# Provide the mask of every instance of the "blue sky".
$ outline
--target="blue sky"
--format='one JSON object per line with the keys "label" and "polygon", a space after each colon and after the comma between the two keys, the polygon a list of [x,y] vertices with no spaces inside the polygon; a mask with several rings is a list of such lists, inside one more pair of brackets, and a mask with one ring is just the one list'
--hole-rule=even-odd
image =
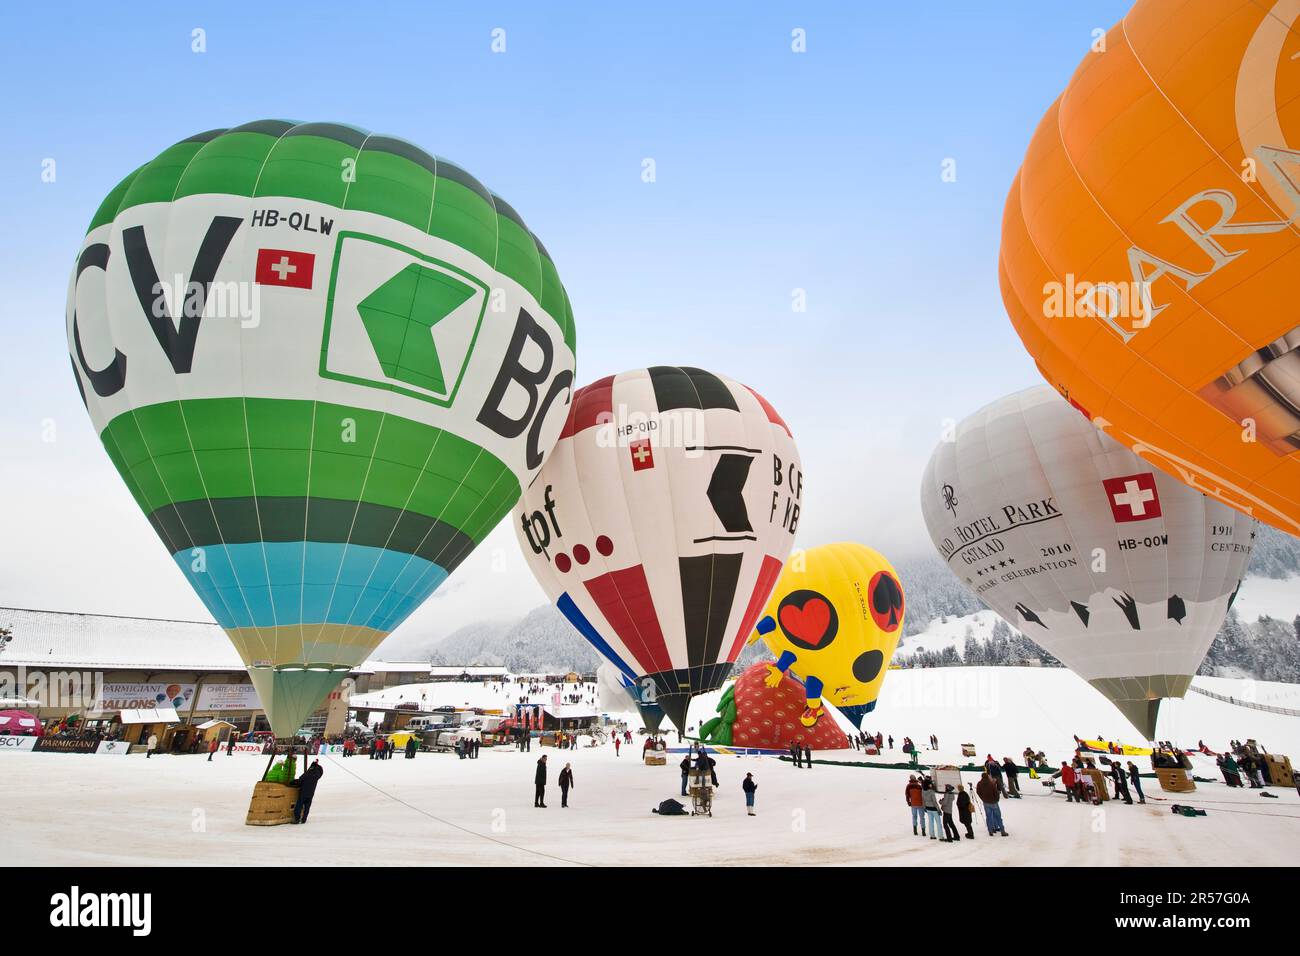
{"label": "blue sky", "polygon": [[[606,10],[593,4],[320,4],[309,11],[253,4],[7,5],[0,12],[0,80],[8,92],[0,151],[0,326],[7,372],[0,436],[11,455],[0,472],[3,526],[23,547],[0,547],[0,604],[204,619],[205,615],[102,454],[72,385],[62,326],[68,271],[89,217],[108,190],[129,170],[191,133],[265,117],[340,121],[403,137],[462,165],[513,204],[550,250],[571,297],[577,321],[579,382],[650,363],[693,364],[727,373],[761,390],[790,422],[804,458],[808,498],[800,544],[857,538],[899,558],[928,551],[915,488],[944,421],[1039,380],[1002,310],[995,268],[1003,202],[1033,128],[1087,51],[1093,30],[1119,21],[1128,3],[950,2],[926,4],[653,4]],[[512,596],[496,607],[509,614],[543,603],[506,528],[500,528],[400,635],[429,637],[480,616],[484,594]],[[806,30],[807,53],[791,52],[791,30]],[[191,52],[193,29],[205,30],[207,52]],[[794,289],[806,290],[807,312],[791,311]],[[56,160],[56,181],[42,182],[43,160]],[[944,159],[955,160],[956,182],[940,178]],[[506,52],[490,49],[496,28],[505,30]],[[641,181],[646,158],[655,160],[656,182]]]}

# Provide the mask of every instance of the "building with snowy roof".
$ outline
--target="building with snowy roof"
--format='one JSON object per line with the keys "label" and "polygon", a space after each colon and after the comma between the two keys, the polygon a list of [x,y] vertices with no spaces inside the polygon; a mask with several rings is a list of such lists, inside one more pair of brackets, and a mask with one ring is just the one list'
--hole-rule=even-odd
{"label": "building with snowy roof", "polygon": [[[121,725],[125,739],[135,742],[157,733],[164,748],[185,749],[195,738],[198,723],[222,718],[240,733],[270,729],[245,666],[222,629],[213,623],[0,607],[0,698],[26,698],[39,703],[38,715],[48,722],[78,713],[92,725]],[[505,677],[504,667],[431,667],[428,661],[367,661],[353,669],[343,687],[329,696],[303,726],[310,732],[341,733],[350,694],[376,691],[396,685],[433,680],[495,680]]]}

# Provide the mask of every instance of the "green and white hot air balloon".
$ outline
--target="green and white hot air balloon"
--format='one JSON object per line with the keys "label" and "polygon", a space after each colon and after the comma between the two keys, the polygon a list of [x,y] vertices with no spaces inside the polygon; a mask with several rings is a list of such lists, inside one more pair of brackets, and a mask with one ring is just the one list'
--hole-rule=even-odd
{"label": "green and white hot air balloon", "polygon": [[175,144],[125,178],[100,206],[80,248],[67,296],[67,334],[75,380],[107,452],[163,543],[245,660],[276,735],[291,735],[333,687],[442,582],[511,508],[554,444],[566,420],[574,371],[574,325],[568,298],[546,250],[511,207],[462,169],[401,140],[330,123],[301,124],[270,120],[204,133]]}

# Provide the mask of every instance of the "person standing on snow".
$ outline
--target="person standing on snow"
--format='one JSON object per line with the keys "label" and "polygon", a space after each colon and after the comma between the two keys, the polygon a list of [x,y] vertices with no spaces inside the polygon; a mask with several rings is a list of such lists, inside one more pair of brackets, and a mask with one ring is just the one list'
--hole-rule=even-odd
{"label": "person standing on snow", "polygon": [[151,734],[147,742],[146,759],[150,758],[157,749],[159,740],[156,734]]}
{"label": "person standing on snow", "polygon": [[1139,769],[1135,763],[1130,760],[1127,765],[1129,777],[1134,789],[1137,794],[1140,804],[1145,804],[1145,798],[1141,786]]}
{"label": "person standing on snow", "polygon": [[622,741],[619,736],[615,736],[613,739],[614,744],[616,753],[616,757],[620,755]]}
{"label": "person standing on snow", "polygon": [[956,802],[959,822],[964,825],[967,839],[975,839],[972,827],[973,811],[973,803],[967,790],[962,789],[958,795]]}
{"label": "person standing on snow", "polygon": [[811,768],[812,762],[812,754],[810,746],[805,742],[803,749],[803,758],[807,768]]}
{"label": "person standing on snow", "polygon": [[1126,775],[1118,760],[1111,763],[1111,775],[1115,789],[1115,799],[1122,799],[1127,805],[1132,805],[1133,801],[1128,791],[1126,781]]}
{"label": "person standing on snow", "polygon": [[1003,836],[1008,836],[1003,823],[999,805],[1000,791],[999,784],[995,782],[990,773],[986,770],[976,788],[977,795],[983,803],[988,831],[990,836],[999,833]]}
{"label": "person standing on snow", "polygon": [[534,804],[535,808],[547,808],[544,802],[547,777],[547,755],[543,754],[536,763],[535,782],[535,800]]}
{"label": "person standing on snow", "polygon": [[1078,771],[1066,761],[1062,761],[1061,769],[1055,776],[1060,775],[1067,798],[1067,802],[1084,802],[1079,789]]}
{"label": "person standing on snow", "polygon": [[753,774],[748,772],[742,784],[742,788],[744,792],[747,809],[747,815],[752,816],[756,815],[754,807],[757,785],[753,780]]}
{"label": "person standing on snow", "polygon": [[940,828],[940,809],[933,783],[929,777],[922,777],[922,798],[925,811],[928,834],[931,839],[938,839],[937,835]]}
{"label": "person standing on snow", "polygon": [[219,740],[215,737],[210,740],[208,747],[208,762],[211,762],[214,755],[217,751],[219,746]]}
{"label": "person standing on snow", "polygon": [[908,784],[905,789],[905,800],[910,809],[911,820],[914,835],[918,834],[924,838],[926,826],[922,787],[915,775],[910,775]]}
{"label": "person standing on snow", "polygon": [[679,766],[681,771],[681,796],[688,796],[688,780],[691,767],[691,760],[688,752],[683,758]]}
{"label": "person standing on snow", "polygon": [[960,842],[960,834],[953,820],[952,813],[956,795],[953,785],[947,784],[944,789],[944,793],[941,802],[942,819],[945,836],[943,842]]}
{"label": "person standing on snow", "polygon": [[314,760],[311,766],[302,776],[299,780],[298,796],[293,811],[293,822],[297,824],[306,824],[310,808],[314,797],[314,793],[323,772],[318,760]]}
{"label": "person standing on snow", "polygon": [[990,754],[986,757],[985,768],[986,772],[994,782],[999,792],[1000,796],[1007,796],[1006,788],[1003,780],[1002,767]]}
{"label": "person standing on snow", "polygon": [[1020,799],[1021,795],[1018,784],[1018,767],[1010,757],[1005,757],[1002,766],[1005,774],[1010,797]]}
{"label": "person standing on snow", "polygon": [[561,808],[567,808],[568,791],[573,785],[573,775],[570,763],[566,763],[559,775],[558,782],[562,796]]}

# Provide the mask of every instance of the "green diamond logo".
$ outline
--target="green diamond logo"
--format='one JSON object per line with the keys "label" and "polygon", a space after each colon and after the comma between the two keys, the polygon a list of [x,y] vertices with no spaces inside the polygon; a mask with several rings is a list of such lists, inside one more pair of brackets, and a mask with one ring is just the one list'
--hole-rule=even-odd
{"label": "green diamond logo", "polygon": [[346,231],[340,233],[333,260],[326,303],[319,375],[359,386],[387,390],[444,407],[452,407],[469,368],[491,291],[488,284],[464,268],[382,236]]}
{"label": "green diamond logo", "polygon": [[358,310],[383,371],[391,378],[438,393],[445,393],[446,385],[432,330],[436,324],[454,312],[475,294],[474,288],[443,272],[412,262],[360,301]]}

